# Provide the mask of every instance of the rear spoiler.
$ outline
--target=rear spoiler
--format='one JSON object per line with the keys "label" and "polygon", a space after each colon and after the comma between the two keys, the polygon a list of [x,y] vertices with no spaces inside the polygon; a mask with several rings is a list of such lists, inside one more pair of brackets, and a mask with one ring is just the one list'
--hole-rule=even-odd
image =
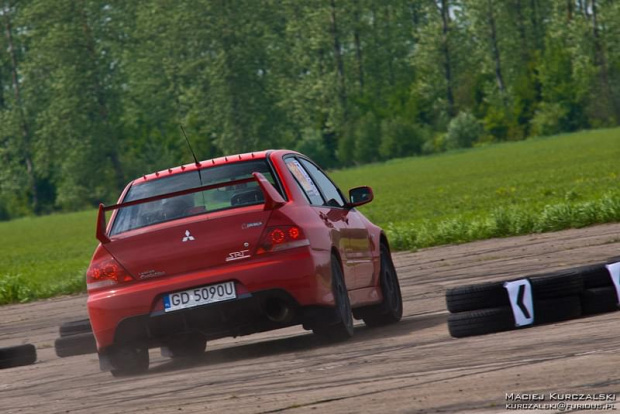
{"label": "rear spoiler", "polygon": [[96,237],[103,245],[111,241],[106,232],[106,222],[105,213],[122,208],[146,203],[188,194],[241,184],[257,181],[264,195],[265,200],[264,209],[269,210],[276,209],[285,204],[285,200],[283,198],[269,181],[260,172],[253,172],[252,178],[248,178],[197,187],[180,191],[164,194],[107,206],[100,204],[98,210],[96,233]]}

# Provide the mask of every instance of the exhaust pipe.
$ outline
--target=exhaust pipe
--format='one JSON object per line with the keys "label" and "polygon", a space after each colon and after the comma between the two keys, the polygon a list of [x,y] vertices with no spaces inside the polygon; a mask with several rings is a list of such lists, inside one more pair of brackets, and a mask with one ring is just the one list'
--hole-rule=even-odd
{"label": "exhaust pipe", "polygon": [[281,300],[277,299],[268,299],[265,303],[265,312],[267,317],[270,321],[283,324],[291,321],[293,317],[294,312],[288,304]]}

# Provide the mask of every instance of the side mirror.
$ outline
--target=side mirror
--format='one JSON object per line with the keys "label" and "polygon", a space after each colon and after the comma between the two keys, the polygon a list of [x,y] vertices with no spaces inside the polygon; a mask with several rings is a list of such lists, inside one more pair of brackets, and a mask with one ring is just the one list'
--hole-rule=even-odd
{"label": "side mirror", "polygon": [[357,187],[349,190],[349,195],[350,203],[347,205],[352,208],[366,204],[372,201],[374,197],[373,192],[371,188],[367,186],[360,186],[362,187]]}

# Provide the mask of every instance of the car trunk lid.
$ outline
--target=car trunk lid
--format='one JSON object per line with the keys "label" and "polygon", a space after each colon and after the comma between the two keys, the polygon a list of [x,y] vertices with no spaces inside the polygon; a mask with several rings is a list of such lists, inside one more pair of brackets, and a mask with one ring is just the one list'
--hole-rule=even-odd
{"label": "car trunk lid", "polygon": [[113,238],[104,246],[123,267],[137,279],[142,280],[191,272],[212,267],[249,259],[255,250],[271,212],[258,205],[186,218],[132,231]]}
{"label": "car trunk lid", "polygon": [[[284,205],[285,201],[273,186],[261,173],[255,172],[252,178],[248,178],[184,190],[131,201],[107,207],[100,204],[96,234],[103,247],[136,279],[145,280],[158,277],[175,275],[249,259],[259,243],[265,225],[268,221],[272,211]],[[123,209],[138,209],[142,206],[222,187],[231,187],[249,183],[258,183],[254,190],[246,191],[235,195],[235,201],[242,204],[229,208],[213,212],[197,211],[188,216],[148,224],[149,214],[138,214],[138,220],[145,220],[145,224],[110,236],[106,230],[105,212]]]}

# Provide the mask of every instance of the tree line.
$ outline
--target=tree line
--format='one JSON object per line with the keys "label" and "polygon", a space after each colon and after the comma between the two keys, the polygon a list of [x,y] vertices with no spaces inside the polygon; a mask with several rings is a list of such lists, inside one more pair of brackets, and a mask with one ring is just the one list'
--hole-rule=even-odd
{"label": "tree line", "polygon": [[178,126],[185,126],[199,158],[284,146],[304,152],[326,167],[341,167],[488,143],[619,124],[620,120],[620,1],[610,0],[73,0],[0,0],[0,219],[86,207],[102,200],[113,201],[126,181],[136,176],[192,160]]}

